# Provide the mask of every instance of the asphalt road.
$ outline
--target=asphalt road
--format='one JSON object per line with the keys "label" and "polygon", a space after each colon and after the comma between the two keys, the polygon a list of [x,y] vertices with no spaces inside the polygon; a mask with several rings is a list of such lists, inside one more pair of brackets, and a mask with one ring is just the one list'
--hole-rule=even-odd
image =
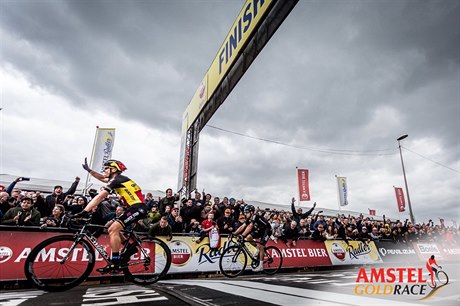
{"label": "asphalt road", "polygon": [[[456,306],[460,305],[460,295],[458,283],[460,278],[460,264],[449,264],[444,266],[444,270],[449,274],[449,283],[435,291],[430,297],[426,298],[432,288],[426,287],[422,295],[414,295],[410,293],[420,293],[420,283],[409,284],[409,290],[405,292],[401,290],[399,294],[369,294],[359,295],[355,293],[358,268],[298,273],[286,273],[269,276],[262,274],[251,274],[233,279],[221,277],[190,279],[172,279],[160,282],[154,285],[144,287],[126,283],[107,285],[91,285],[79,286],[66,292],[56,293],[48,293],[34,289],[22,290],[0,290],[0,306],[7,306],[19,305],[24,306],[37,305],[94,306],[117,305],[267,305],[399,305],[439,305]],[[365,270],[370,271],[371,266],[366,266]],[[403,289],[406,284],[399,284]],[[408,282],[406,276],[403,282]],[[365,284],[373,286],[378,284]]]}

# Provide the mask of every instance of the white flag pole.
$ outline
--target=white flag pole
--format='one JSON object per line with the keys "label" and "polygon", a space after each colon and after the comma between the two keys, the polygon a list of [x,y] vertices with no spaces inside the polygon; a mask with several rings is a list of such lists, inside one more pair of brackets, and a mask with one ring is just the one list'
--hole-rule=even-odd
{"label": "white flag pole", "polygon": [[[92,168],[92,165],[95,152],[95,149],[97,138],[99,126],[96,126],[96,131],[94,139],[92,151],[90,161],[90,168]],[[87,194],[87,187],[89,182],[90,176],[89,171],[87,174],[85,185],[85,187],[83,191],[83,195],[86,196]]]}

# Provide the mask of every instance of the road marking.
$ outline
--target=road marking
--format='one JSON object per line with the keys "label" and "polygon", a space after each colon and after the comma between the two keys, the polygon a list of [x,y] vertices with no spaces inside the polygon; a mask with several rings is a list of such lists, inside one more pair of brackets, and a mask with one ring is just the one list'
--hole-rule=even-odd
{"label": "road marking", "polygon": [[36,290],[38,291],[32,291],[10,292],[2,292],[0,299],[0,306],[16,306],[21,304],[29,299],[35,298],[45,293],[44,291],[40,291]]}
{"label": "road marking", "polygon": [[165,281],[166,283],[187,285],[192,286],[199,286],[223,292],[278,305],[305,305],[314,302],[323,306],[352,305],[360,305],[367,306],[371,305],[380,306],[392,304],[396,304],[399,306],[420,306],[419,304],[411,303],[389,300],[337,293],[327,292],[315,290],[284,286],[273,285],[264,283],[246,281],[210,280],[195,280],[191,281],[183,280],[177,280],[173,281]]}
{"label": "road marking", "polygon": [[120,287],[120,286],[93,288],[89,288],[83,296],[83,301],[82,306],[96,306],[121,305],[137,303],[144,303],[154,301],[167,300],[167,298],[161,295],[154,290],[134,285]]}

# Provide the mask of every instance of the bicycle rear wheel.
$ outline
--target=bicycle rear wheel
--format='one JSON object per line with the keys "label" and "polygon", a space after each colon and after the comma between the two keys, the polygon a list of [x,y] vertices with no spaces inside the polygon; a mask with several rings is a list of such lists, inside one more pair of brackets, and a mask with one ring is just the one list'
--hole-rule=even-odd
{"label": "bicycle rear wheel", "polygon": [[142,251],[139,248],[139,244],[131,245],[130,250],[126,250],[128,254],[132,252],[133,255],[129,258],[123,260],[123,265],[128,265],[123,271],[127,278],[137,284],[150,284],[154,283],[166,275],[169,270],[171,263],[171,252],[168,246],[162,241],[156,238],[145,238],[141,240]]}
{"label": "bicycle rear wheel", "polygon": [[[28,256],[25,262],[24,272],[26,277],[33,285],[39,289],[52,292],[68,290],[78,285],[88,277],[92,270],[95,264],[95,254],[91,245],[83,239],[75,243],[75,237],[71,235],[62,235],[47,239],[36,246]],[[63,258],[68,255],[66,259]]]}
{"label": "bicycle rear wheel", "polygon": [[440,285],[444,285],[448,283],[449,279],[447,275],[444,271],[438,271],[436,274],[436,276],[440,284]]}
{"label": "bicycle rear wheel", "polygon": [[279,271],[282,265],[283,259],[281,251],[276,247],[274,246],[267,246],[269,247],[265,247],[265,253],[263,265],[263,272],[270,275],[274,274]]}
{"label": "bicycle rear wheel", "polygon": [[245,269],[247,264],[247,255],[244,251],[240,246],[232,245],[234,246],[230,246],[223,251],[219,261],[219,266],[222,273],[226,276],[232,278],[236,277],[242,273]]}

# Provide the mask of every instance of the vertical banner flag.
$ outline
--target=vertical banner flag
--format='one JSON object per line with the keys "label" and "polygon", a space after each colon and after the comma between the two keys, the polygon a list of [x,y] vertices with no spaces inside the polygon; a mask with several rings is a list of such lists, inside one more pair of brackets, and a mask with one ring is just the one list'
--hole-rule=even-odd
{"label": "vertical banner flag", "polygon": [[369,210],[369,214],[373,216],[377,215],[376,214],[376,210],[368,209]]}
{"label": "vertical banner flag", "polygon": [[399,212],[404,212],[405,210],[405,200],[404,196],[403,189],[399,187],[394,187],[396,195],[398,208]]}
{"label": "vertical banner flag", "polygon": [[298,187],[299,193],[299,201],[310,201],[309,183],[308,174],[308,169],[301,169],[297,168]]}
{"label": "vertical banner flag", "polygon": [[93,170],[99,172],[99,173],[103,171],[103,164],[112,157],[112,151],[114,143],[115,133],[115,128],[97,128],[93,149],[91,161],[90,166]]}
{"label": "vertical banner flag", "polygon": [[346,177],[341,177],[337,176],[337,180],[339,196],[339,202],[340,206],[346,206],[349,204],[348,201],[348,190]]}

